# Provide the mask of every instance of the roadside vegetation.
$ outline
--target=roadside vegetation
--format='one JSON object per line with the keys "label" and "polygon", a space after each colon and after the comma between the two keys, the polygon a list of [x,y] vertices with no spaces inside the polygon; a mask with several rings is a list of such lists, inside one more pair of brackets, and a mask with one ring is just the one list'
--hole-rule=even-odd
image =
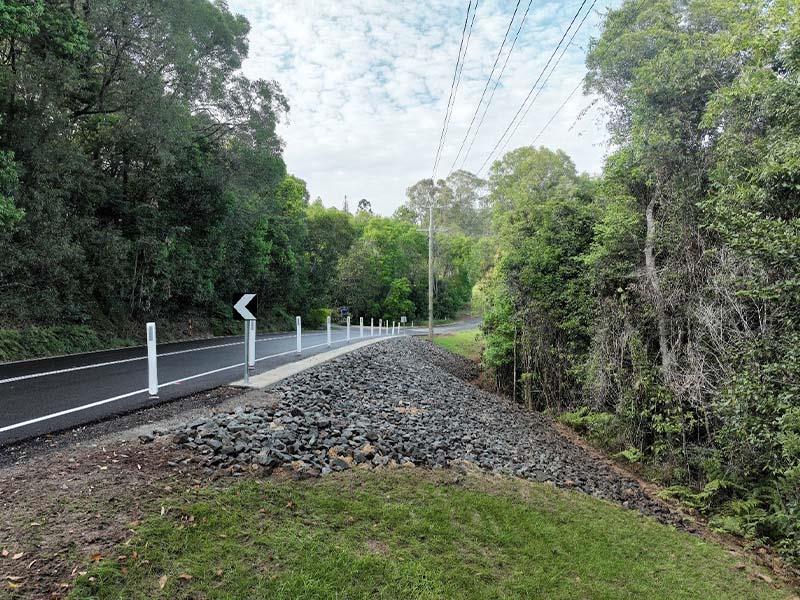
{"label": "roadside vegetation", "polygon": [[480,361],[483,350],[483,335],[479,329],[471,329],[454,333],[436,335],[434,339],[435,343],[444,348],[454,353],[476,361]]}
{"label": "roadside vegetation", "polygon": [[612,452],[644,465],[676,496],[710,516],[713,527],[778,547],[788,559],[800,565],[800,173],[800,15],[797,2],[758,0],[741,4],[711,0],[629,0],[606,14],[602,33],[588,48],[586,90],[598,94],[609,106],[611,140],[617,145],[599,178],[580,175],[564,152],[526,146],[510,152],[494,164],[489,176],[489,199],[496,256],[478,291],[486,310],[484,363],[495,372],[498,385],[531,409],[567,413],[563,419]]}
{"label": "roadside vegetation", "polygon": [[[402,207],[393,218],[374,215],[368,198],[335,209],[311,198],[303,180],[287,172],[277,126],[291,108],[277,81],[247,79],[239,69],[248,52],[249,23],[223,3],[200,0],[173,2],[97,0],[91,3],[9,0],[0,6],[0,361],[143,342],[145,321],[158,321],[162,341],[238,331],[231,304],[243,292],[257,292],[259,325],[267,329],[291,329],[298,314],[309,327],[322,325],[331,310],[346,305],[354,317],[418,320],[427,310],[427,237],[411,207]],[[440,198],[449,231],[437,236],[435,315],[450,319],[469,301],[472,287],[480,274],[476,240],[484,228],[486,212],[476,203],[478,180],[456,173],[447,180]],[[41,341],[52,334],[66,339]]]}
{"label": "roadside vegetation", "polygon": [[660,525],[637,514],[581,494],[517,480],[413,470],[350,472],[313,481],[274,483],[247,481],[226,489],[207,489],[163,500],[164,512],[143,521],[132,540],[80,578],[71,598],[331,598],[485,598],[537,596],[551,598],[600,597],[627,598],[789,598],[791,593],[766,583],[752,564],[714,544]]}

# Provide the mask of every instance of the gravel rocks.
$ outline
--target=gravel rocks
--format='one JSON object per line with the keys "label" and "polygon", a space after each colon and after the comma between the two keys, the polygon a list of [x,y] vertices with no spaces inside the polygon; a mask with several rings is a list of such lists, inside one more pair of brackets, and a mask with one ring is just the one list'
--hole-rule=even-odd
{"label": "gravel rocks", "polygon": [[491,472],[507,474],[570,488],[652,514],[663,521],[681,525],[681,518],[661,503],[648,497],[635,481],[624,478],[558,433],[547,416],[529,413],[505,398],[481,390],[463,381],[478,376],[472,363],[417,338],[402,338],[370,345],[291,377],[265,391],[276,398],[273,404],[255,409],[245,407],[190,422],[170,432],[176,445],[194,450],[209,469],[226,468],[235,473],[257,465],[266,470],[282,467],[293,470],[297,475],[313,477],[357,466],[364,469],[385,466],[422,466],[442,468],[467,462]]}

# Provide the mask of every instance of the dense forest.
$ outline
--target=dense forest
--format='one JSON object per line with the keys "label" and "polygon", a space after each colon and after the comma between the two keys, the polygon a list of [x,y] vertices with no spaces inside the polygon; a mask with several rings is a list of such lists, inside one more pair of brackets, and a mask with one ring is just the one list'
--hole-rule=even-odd
{"label": "dense forest", "polygon": [[[0,257],[0,360],[126,343],[142,338],[144,321],[158,321],[162,339],[232,331],[231,304],[244,290],[258,293],[261,325],[280,329],[292,327],[296,313],[310,326],[319,326],[332,307],[347,306],[355,316],[416,319],[427,311],[427,238],[411,210],[400,210],[396,219],[373,216],[368,199],[360,201],[355,215],[310,201],[305,182],[287,172],[276,127],[290,108],[278,82],[247,79],[239,69],[248,52],[248,21],[229,12],[225,3],[205,0],[94,0],[90,1],[12,0],[0,3]],[[475,234],[479,229],[480,206],[468,204],[467,184],[454,174],[442,194],[462,198],[451,230],[437,236],[436,315],[451,317],[469,300],[478,272]]]}
{"label": "dense forest", "polygon": [[725,0],[629,0],[606,14],[602,33],[588,48],[586,90],[606,100],[612,146],[601,177],[580,176],[566,154],[528,147],[513,150],[493,165],[489,179],[492,234],[498,252],[479,292],[487,309],[485,362],[495,370],[498,384],[533,410],[549,410],[670,485],[668,492],[713,515],[711,526],[775,543],[791,558],[800,559],[800,13],[792,0],[757,0],[733,3]]}

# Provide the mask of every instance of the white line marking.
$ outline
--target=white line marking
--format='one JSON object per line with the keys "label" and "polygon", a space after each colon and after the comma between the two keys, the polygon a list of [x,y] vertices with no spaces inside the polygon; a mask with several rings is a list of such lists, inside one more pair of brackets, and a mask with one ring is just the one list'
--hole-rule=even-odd
{"label": "white line marking", "polygon": [[[135,391],[64,410],[6,426],[0,428],[0,433],[20,428],[25,426],[52,419],[69,414],[89,409],[129,397],[148,392],[148,387],[140,390]],[[243,362],[172,381],[158,385],[159,389],[165,387],[178,384],[183,382],[218,373],[227,370],[244,366]],[[255,360],[257,362],[290,354],[296,354],[296,349],[262,357]],[[327,346],[327,342],[307,347],[304,350]],[[334,344],[346,342],[346,339],[342,339],[331,342]]]}
{"label": "white line marking", "polygon": [[[0,384],[10,383],[35,378],[59,374],[132,362],[146,360],[147,356],[143,356],[104,362],[67,368],[12,377],[0,380]],[[243,341],[240,341],[197,348],[158,354],[158,357],[165,357],[193,352],[215,349],[233,346],[242,345]],[[267,338],[257,339],[256,343],[284,339],[293,338],[295,335],[287,335]],[[311,337],[325,335],[322,333],[316,333],[312,334],[304,334],[304,337]]]}
{"label": "white line marking", "polygon": [[142,393],[148,392],[147,388],[143,389],[102,400],[85,405],[64,410],[11,425],[0,428],[0,433],[43,421],[59,417],[68,414],[88,409]]}

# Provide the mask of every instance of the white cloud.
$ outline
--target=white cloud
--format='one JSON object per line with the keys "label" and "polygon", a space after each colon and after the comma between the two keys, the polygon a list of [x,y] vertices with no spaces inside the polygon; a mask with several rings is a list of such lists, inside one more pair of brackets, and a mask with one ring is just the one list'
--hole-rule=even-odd
{"label": "white cloud", "polygon": [[[346,193],[353,207],[361,197],[369,199],[376,211],[388,215],[405,200],[405,189],[421,178],[430,177],[446,107],[466,9],[464,0],[437,0],[416,3],[385,0],[280,0],[269,2],[254,0],[229,0],[231,11],[246,15],[251,24],[249,57],[243,68],[248,77],[278,80],[291,104],[289,119],[278,129],[286,142],[285,158],[290,171],[308,182],[311,197],[321,196],[326,204],[340,206]],[[530,89],[581,1],[535,1],[465,168],[477,170]],[[484,0],[479,6],[444,151],[437,176],[445,176],[456,155],[483,89],[515,5],[515,0]],[[537,143],[569,152],[579,169],[598,173],[605,151],[605,129],[595,108],[569,130],[590,99],[576,94]],[[598,35],[599,3],[506,149],[528,144],[584,75],[583,61],[588,37]],[[528,3],[522,0],[517,20]]]}

